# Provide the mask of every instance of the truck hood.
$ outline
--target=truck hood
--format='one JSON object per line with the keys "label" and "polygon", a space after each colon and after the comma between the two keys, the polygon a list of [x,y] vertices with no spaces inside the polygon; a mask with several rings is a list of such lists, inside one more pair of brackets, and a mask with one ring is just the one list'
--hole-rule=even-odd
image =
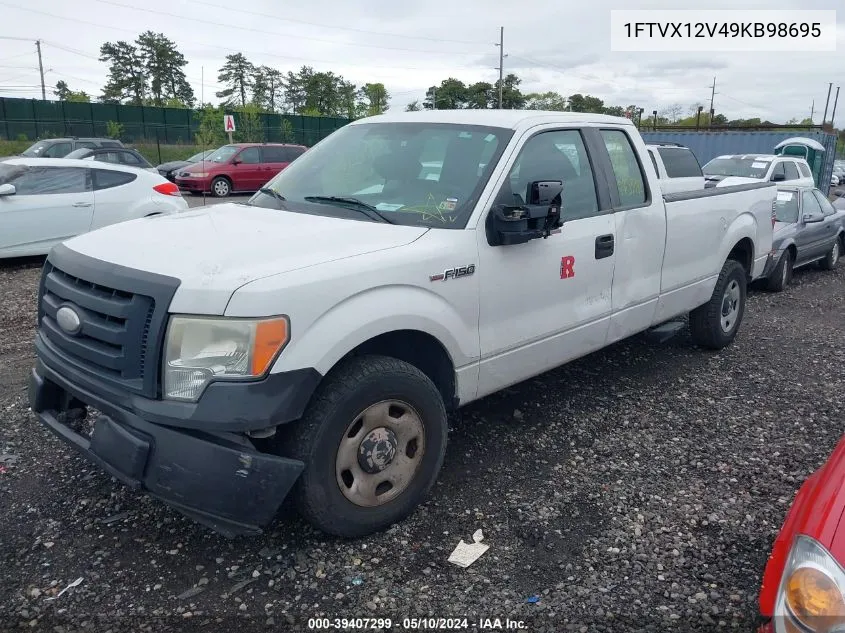
{"label": "truck hood", "polygon": [[156,216],[115,224],[68,240],[64,244],[74,251],[112,264],[178,278],[181,282],[170,308],[171,312],[188,312],[202,314],[223,314],[230,297],[238,287],[257,279],[368,253],[402,246],[414,241],[426,232],[425,228],[328,217],[229,203],[175,214]]}

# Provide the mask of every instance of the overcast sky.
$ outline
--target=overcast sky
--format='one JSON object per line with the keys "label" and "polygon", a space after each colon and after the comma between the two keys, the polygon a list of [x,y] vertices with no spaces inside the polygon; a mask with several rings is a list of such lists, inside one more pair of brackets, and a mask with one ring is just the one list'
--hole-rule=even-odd
{"label": "overcast sky", "polygon": [[[331,70],[356,83],[383,82],[391,95],[391,108],[403,109],[408,102],[423,98],[426,88],[451,75],[468,83],[497,79],[499,26],[504,26],[505,72],[513,72],[523,79],[522,92],[557,91],[567,96],[577,92],[599,96],[609,105],[637,104],[649,111],[680,103],[686,113],[695,102],[709,106],[710,85],[716,76],[715,110],[732,119],[758,116],[777,121],[807,117],[815,99],[815,123],[820,123],[829,82],[845,87],[845,7],[840,0],[760,1],[710,0],[706,8],[835,9],[839,5],[837,53],[611,53],[609,38],[610,9],[615,8],[665,9],[679,7],[677,2],[653,0],[632,5],[608,0],[554,3],[547,0],[427,0],[420,2],[389,0],[312,0],[303,3],[266,0],[183,0],[176,2],[165,0],[0,0],[0,37],[41,38],[48,89],[62,78],[74,89],[98,96],[108,69],[96,59],[102,42],[133,39],[147,28],[171,37],[188,59],[187,75],[198,97],[215,100],[217,72],[227,53],[242,51],[253,63],[270,65],[284,72],[308,64],[319,70]],[[34,42],[0,39],[0,96],[41,97]],[[845,90],[835,116],[838,127],[845,127]]]}

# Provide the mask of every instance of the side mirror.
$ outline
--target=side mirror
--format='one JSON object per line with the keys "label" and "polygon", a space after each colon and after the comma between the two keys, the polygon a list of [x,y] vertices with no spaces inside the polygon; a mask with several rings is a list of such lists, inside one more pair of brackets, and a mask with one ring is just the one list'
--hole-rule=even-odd
{"label": "side mirror", "polygon": [[232,161],[232,164],[235,165],[241,164],[243,162],[242,160],[238,158],[234,158]]}
{"label": "side mirror", "polygon": [[487,216],[486,229],[488,242],[491,246],[520,244],[535,239],[548,237],[552,231],[561,227],[562,223],[560,215],[563,185],[562,181],[534,181],[528,185],[526,193],[527,204],[515,206],[509,205],[495,205]]}
{"label": "side mirror", "polygon": [[8,196],[16,194],[16,187],[11,184],[8,183],[0,185],[0,196]]}
{"label": "side mirror", "polygon": [[771,182],[776,182],[785,181],[785,174],[781,173],[775,173],[771,178]]}
{"label": "side mirror", "polygon": [[809,213],[805,213],[802,219],[805,224],[822,222],[823,217],[821,214]]}

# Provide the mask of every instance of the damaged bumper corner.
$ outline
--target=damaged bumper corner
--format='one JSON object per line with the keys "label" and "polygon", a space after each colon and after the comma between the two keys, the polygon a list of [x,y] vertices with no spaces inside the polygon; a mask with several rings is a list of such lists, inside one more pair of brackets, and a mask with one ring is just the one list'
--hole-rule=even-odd
{"label": "damaged bumper corner", "polygon": [[[130,410],[112,404],[50,370],[40,360],[31,372],[29,380],[29,403],[43,424],[88,459],[128,486],[142,490],[172,506],[189,517],[229,537],[260,533],[273,519],[304,467],[302,462],[259,452],[240,434],[228,432],[206,432],[151,423]],[[90,406],[103,413],[96,418],[89,435],[65,422],[61,413],[82,405]]]}

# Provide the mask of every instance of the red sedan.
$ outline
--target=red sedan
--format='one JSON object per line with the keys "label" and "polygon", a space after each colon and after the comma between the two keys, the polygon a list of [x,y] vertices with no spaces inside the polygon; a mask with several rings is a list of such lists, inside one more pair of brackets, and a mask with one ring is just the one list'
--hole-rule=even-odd
{"label": "red sedan", "polygon": [[789,511],[771,552],[764,574],[759,600],[760,613],[765,622],[760,629],[760,633],[845,633],[845,522],[841,521],[845,507],[845,439],[843,437],[826,463],[803,483]]}

